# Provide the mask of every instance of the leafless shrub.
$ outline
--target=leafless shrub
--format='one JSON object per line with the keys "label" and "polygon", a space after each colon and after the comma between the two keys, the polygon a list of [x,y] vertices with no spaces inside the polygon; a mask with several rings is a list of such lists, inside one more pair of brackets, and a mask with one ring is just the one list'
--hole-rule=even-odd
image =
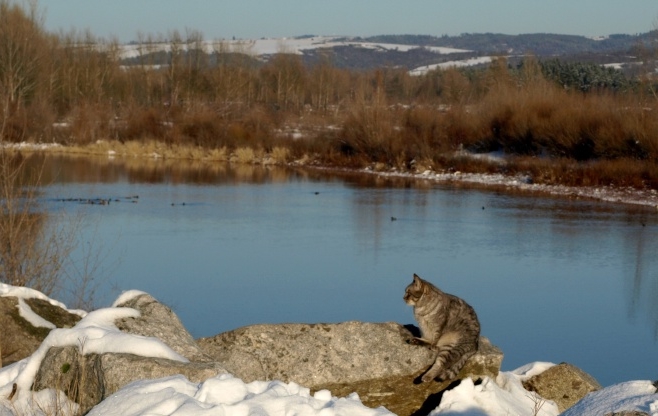
{"label": "leafless shrub", "polygon": [[41,180],[41,171],[30,170],[26,172],[24,159],[19,155],[14,157],[3,151],[0,155],[0,190],[1,194],[0,205],[0,278],[3,282],[17,286],[29,286],[48,294],[53,293],[57,288],[63,260],[72,252],[75,232],[66,233],[48,221],[48,215],[38,202],[38,185]]}

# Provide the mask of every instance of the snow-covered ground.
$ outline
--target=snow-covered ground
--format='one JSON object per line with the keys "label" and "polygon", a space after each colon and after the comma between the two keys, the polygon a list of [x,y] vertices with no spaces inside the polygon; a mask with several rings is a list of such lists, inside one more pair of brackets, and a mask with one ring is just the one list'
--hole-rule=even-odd
{"label": "snow-covered ground", "polygon": [[[374,416],[393,414],[384,408],[372,409],[364,406],[355,393],[345,398],[334,397],[327,389],[311,394],[309,389],[296,384],[277,381],[258,381],[247,383],[227,373],[194,384],[180,375],[156,380],[142,380],[129,384],[93,408],[89,415],[169,415],[184,416],[229,415]],[[75,327],[68,329],[54,329],[33,355],[21,361],[0,369],[0,416],[39,415],[74,415],[78,406],[56,390],[30,391],[37,370],[48,348],[67,345],[80,346],[80,339],[85,340],[83,347],[84,353],[125,352],[152,357],[163,357],[176,360],[185,360],[159,340],[121,332],[112,324],[116,318],[139,315],[137,310],[114,306],[144,292],[130,291],[123,295],[110,307],[87,313]],[[445,393],[440,404],[431,415],[529,415],[553,416],[558,414],[557,405],[523,389],[521,381],[552,367],[552,363],[536,362],[510,372],[501,372],[496,379],[485,378],[481,384],[475,384],[469,379],[463,380],[459,386]],[[567,412],[568,415],[597,415],[619,410],[635,410],[658,416],[658,394],[650,381],[632,381],[612,386],[590,395]],[[65,306],[36,291],[1,284],[0,296],[13,296],[23,299],[34,297],[50,301],[59,306]],[[30,308],[23,302],[21,308]]]}
{"label": "snow-covered ground", "polygon": [[[658,208],[658,191],[654,189],[640,190],[632,188],[624,188],[608,186],[594,187],[574,187],[562,185],[550,185],[533,183],[531,177],[519,175],[513,176],[500,174],[453,172],[436,172],[429,169],[419,173],[392,171],[380,172],[369,167],[360,171],[365,173],[394,178],[410,178],[438,182],[451,182],[483,186],[502,187],[512,190],[517,190],[573,198],[591,199],[609,202],[648,206]],[[469,157],[491,158],[495,162],[498,155],[469,155]],[[320,168],[318,169],[335,170],[331,168]]]}
{"label": "snow-covered ground", "polygon": [[[302,54],[304,50],[309,50],[321,48],[330,48],[340,46],[351,46],[379,50],[395,50],[403,52],[423,47],[418,45],[412,45],[368,42],[348,40],[349,38],[334,36],[313,36],[315,37],[269,38],[238,40],[224,40],[202,41],[201,46],[206,53],[211,53],[217,51],[246,53],[254,56],[269,55],[280,53]],[[133,58],[142,54],[160,51],[170,52],[172,43],[161,42],[163,43],[120,45],[120,59]],[[470,52],[469,50],[441,47],[428,46],[424,48],[438,54],[446,54]],[[185,50],[188,46],[183,43],[180,47]]]}

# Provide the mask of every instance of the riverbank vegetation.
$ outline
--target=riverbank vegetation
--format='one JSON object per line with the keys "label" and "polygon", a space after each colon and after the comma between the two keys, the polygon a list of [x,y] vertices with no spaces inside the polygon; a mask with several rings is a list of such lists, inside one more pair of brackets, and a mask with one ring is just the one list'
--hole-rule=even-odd
{"label": "riverbank vegetation", "polygon": [[[121,45],[95,37],[90,32],[50,34],[44,30],[38,8],[0,0],[0,137],[4,143],[59,143],[68,151],[137,154],[162,157],[202,158],[252,163],[315,163],[321,165],[382,170],[497,172],[528,175],[535,182],[572,185],[610,185],[658,189],[658,103],[651,69],[630,79],[615,69],[526,58],[514,64],[501,57],[485,68],[436,70],[414,77],[403,68],[384,68],[368,71],[349,71],[333,66],[330,53],[312,65],[306,65],[298,55],[279,53],[264,61],[245,53],[230,51],[220,42],[207,42],[195,31],[168,33],[166,37],[141,36],[130,63],[121,59]],[[489,152],[505,154],[505,163],[468,155]]]}

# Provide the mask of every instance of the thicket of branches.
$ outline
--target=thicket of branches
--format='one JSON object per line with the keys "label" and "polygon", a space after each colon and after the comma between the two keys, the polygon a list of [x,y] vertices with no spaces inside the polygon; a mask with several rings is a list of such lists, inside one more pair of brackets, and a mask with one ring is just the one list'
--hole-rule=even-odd
{"label": "thicket of branches", "polygon": [[[140,35],[129,65],[121,65],[121,47],[115,42],[96,38],[90,33],[46,34],[36,7],[25,8],[7,0],[0,0],[0,97],[2,116],[0,135],[3,141],[56,142],[69,145],[82,145],[102,140],[125,142],[155,142],[223,150],[226,155],[242,147],[265,153],[285,147],[287,159],[309,155],[319,162],[338,165],[408,168],[421,164],[438,168],[494,169],[490,166],[463,166],[467,161],[446,156],[459,148],[480,151],[501,150],[524,157],[549,156],[566,172],[541,175],[545,180],[619,184],[657,187],[658,127],[651,77],[628,79],[614,69],[525,58],[521,65],[511,67],[503,58],[494,61],[488,68],[476,70],[439,69],[422,76],[411,76],[405,69],[385,68],[369,71],[348,71],[333,67],[330,57],[306,67],[298,55],[279,53],[265,63],[246,53],[229,49],[223,42],[205,42],[201,34],[192,30],[158,37]],[[586,180],[567,162],[615,162],[615,172]],[[634,177],[624,182],[618,177],[633,164]]]}

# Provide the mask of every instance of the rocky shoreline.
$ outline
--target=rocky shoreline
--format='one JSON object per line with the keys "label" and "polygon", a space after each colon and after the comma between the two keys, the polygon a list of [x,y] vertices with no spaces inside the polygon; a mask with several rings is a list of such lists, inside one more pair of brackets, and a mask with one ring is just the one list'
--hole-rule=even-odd
{"label": "rocky shoreline", "polygon": [[[73,311],[33,290],[0,285],[0,348],[3,368],[0,372],[0,406],[42,391],[59,390],[79,408],[77,414],[85,414],[132,382],[178,375],[194,383],[201,383],[223,374],[230,374],[246,383],[262,380],[279,381],[306,386],[312,392],[329,391],[335,397],[358,397],[365,406],[374,409],[384,408],[398,415],[427,415],[440,404],[443,395],[461,383],[457,382],[418,383],[418,377],[433,363],[433,354],[428,349],[406,343],[415,327],[392,323],[347,322],[331,324],[299,324],[253,325],[195,341],[172,310],[144,292],[132,291],[121,296],[111,307],[90,312]],[[524,394],[556,413],[565,411],[588,394],[602,388],[591,376],[564,362],[523,378]],[[498,379],[504,353],[482,337],[480,350],[468,362],[457,378],[476,385]],[[12,373],[8,380],[4,374],[5,370]]]}
{"label": "rocky shoreline", "polygon": [[561,185],[552,185],[533,183],[531,176],[520,175],[514,176],[499,174],[457,172],[438,172],[427,170],[422,172],[380,171],[370,168],[356,170],[328,167],[310,166],[315,169],[327,172],[359,173],[376,176],[386,179],[410,179],[438,183],[447,183],[460,184],[471,187],[492,188],[527,193],[569,198],[597,200],[602,202],[617,203],[655,208],[658,213],[658,190],[650,189],[621,188],[612,186],[596,187],[576,187]]}

